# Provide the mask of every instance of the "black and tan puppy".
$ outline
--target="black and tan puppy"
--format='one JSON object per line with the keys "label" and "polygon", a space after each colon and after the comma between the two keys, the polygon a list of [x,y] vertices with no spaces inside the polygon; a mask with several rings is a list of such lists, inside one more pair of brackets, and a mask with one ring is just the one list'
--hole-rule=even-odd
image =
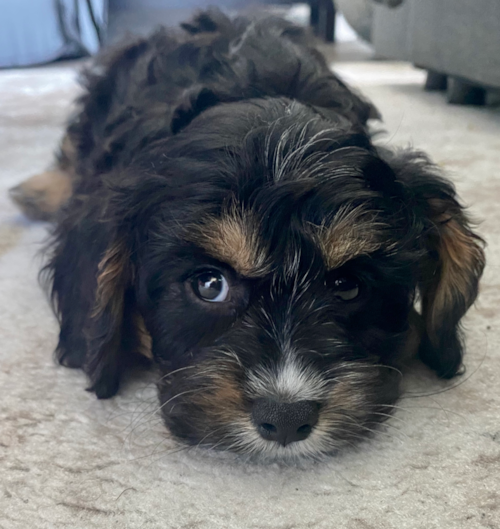
{"label": "black and tan puppy", "polygon": [[[301,30],[281,20],[230,21],[218,12],[204,12],[178,32],[163,31],[101,56],[87,74],[79,112],[68,127],[57,166],[30,196],[29,182],[13,193],[35,215],[57,219],[48,271],[61,327],[57,358],[63,365],[85,369],[92,389],[100,399],[116,394],[122,373],[143,352],[151,356],[160,373],[158,386],[162,415],[173,435],[187,443],[276,457],[321,456],[356,441],[386,417],[399,394],[400,366],[414,352],[441,377],[455,377],[462,365],[459,321],[476,297],[484,262],[481,240],[472,232],[452,186],[420,152],[391,152],[373,145],[365,123],[378,112],[336,78]],[[417,295],[422,309],[414,308]]]}

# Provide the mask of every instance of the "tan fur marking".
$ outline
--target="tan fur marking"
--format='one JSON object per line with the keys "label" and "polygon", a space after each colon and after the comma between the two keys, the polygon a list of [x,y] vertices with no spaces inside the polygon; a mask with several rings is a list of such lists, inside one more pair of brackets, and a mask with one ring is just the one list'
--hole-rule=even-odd
{"label": "tan fur marking", "polygon": [[207,253],[220,261],[228,264],[241,275],[249,277],[260,277],[269,271],[269,265],[267,261],[267,254],[259,239],[257,220],[252,213],[235,206],[228,209],[220,218],[210,217],[195,226],[188,228],[187,239],[204,248]]}
{"label": "tan fur marking", "polygon": [[127,282],[129,256],[124,243],[119,241],[108,248],[98,266],[97,285],[94,312],[93,310],[92,317],[99,317],[108,306],[113,314],[118,314],[123,310],[124,296],[124,289]]}
{"label": "tan fur marking", "polygon": [[218,380],[214,391],[209,398],[214,410],[220,410],[221,412],[229,406],[238,408],[241,407],[242,401],[242,393],[235,382],[227,378],[223,378]]}
{"label": "tan fur marking", "polygon": [[349,445],[364,437],[370,432],[374,432],[377,424],[389,416],[391,409],[373,399],[383,387],[394,387],[394,378],[400,376],[398,370],[387,366],[364,363],[347,362],[336,366],[339,374],[331,373],[335,382],[332,386],[320,415],[317,429],[335,436],[336,446],[341,446],[345,443]]}
{"label": "tan fur marking", "polygon": [[331,270],[339,267],[348,261],[358,256],[371,254],[381,248],[384,242],[381,235],[383,224],[368,216],[361,207],[352,209],[342,208],[335,216],[332,222],[328,225],[314,226],[313,236],[323,255],[327,269]]}
{"label": "tan fur marking", "polygon": [[214,421],[228,424],[242,418],[244,412],[243,395],[242,390],[232,373],[232,367],[225,368],[223,363],[216,366],[200,364],[200,371],[206,376],[208,371],[216,368],[212,375],[208,374],[209,384],[206,390],[202,390],[197,394],[193,396],[193,400],[203,409],[207,415],[212,417]]}
{"label": "tan fur marking", "polygon": [[51,220],[64,203],[69,199],[72,193],[72,180],[70,174],[57,168],[36,175],[23,182],[18,186],[10,190],[10,195],[12,199],[25,214],[30,218],[34,220]]}
{"label": "tan fur marking", "polygon": [[341,438],[344,429],[348,434],[357,430],[357,423],[362,424],[368,415],[374,410],[367,406],[371,401],[370,388],[379,385],[378,380],[381,379],[383,367],[379,367],[368,364],[362,364],[358,366],[353,363],[338,366],[338,375],[334,377],[335,382],[328,394],[325,405],[320,416],[320,420],[323,426],[342,430],[340,434]]}
{"label": "tan fur marking", "polygon": [[72,194],[74,186],[77,181],[75,170],[76,148],[67,133],[61,141],[60,152],[57,163],[49,169],[26,180],[10,190],[10,196],[27,217],[33,220],[53,220],[60,208],[68,201]]}
{"label": "tan fur marking", "polygon": [[138,352],[142,355],[152,360],[153,359],[152,350],[152,341],[151,336],[147,330],[145,325],[144,320],[140,314],[136,314],[135,319],[134,317],[137,332],[139,339],[139,348]]}
{"label": "tan fur marking", "polygon": [[475,288],[474,284],[480,276],[485,262],[483,250],[477,243],[476,239],[469,230],[454,219],[450,219],[440,226],[441,235],[438,248],[441,267],[440,279],[436,289],[429,317],[430,328],[435,331],[441,322],[441,317],[446,308],[453,305],[457,296],[464,299],[465,311],[474,301]]}

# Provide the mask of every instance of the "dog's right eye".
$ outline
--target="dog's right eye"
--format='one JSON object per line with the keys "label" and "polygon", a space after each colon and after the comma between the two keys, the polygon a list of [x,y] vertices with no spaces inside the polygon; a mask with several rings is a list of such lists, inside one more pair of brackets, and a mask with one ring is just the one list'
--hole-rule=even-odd
{"label": "dog's right eye", "polygon": [[360,285],[359,281],[355,278],[350,276],[340,276],[335,278],[327,283],[333,291],[334,295],[339,299],[346,302],[355,300],[359,296],[360,292]]}
{"label": "dog's right eye", "polygon": [[334,280],[334,292],[336,297],[344,301],[351,301],[357,298],[359,294],[359,285],[354,279],[346,277],[342,277]]}
{"label": "dog's right eye", "polygon": [[218,271],[205,271],[200,273],[193,278],[192,284],[195,294],[204,301],[211,302],[223,302],[228,299],[229,289],[228,282],[222,273]]}

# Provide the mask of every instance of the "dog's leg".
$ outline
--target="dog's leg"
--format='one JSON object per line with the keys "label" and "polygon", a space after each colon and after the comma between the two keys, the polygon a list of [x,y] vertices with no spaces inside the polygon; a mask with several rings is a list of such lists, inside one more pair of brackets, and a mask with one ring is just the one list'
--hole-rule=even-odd
{"label": "dog's leg", "polygon": [[63,139],[57,161],[53,168],[31,177],[9,191],[10,196],[27,217],[33,220],[52,221],[58,212],[71,196],[76,178],[74,168],[75,150],[67,134]]}
{"label": "dog's leg", "polygon": [[67,201],[70,197],[72,192],[72,181],[70,175],[56,167],[55,168],[36,175],[26,180],[19,185],[9,190],[9,193],[11,198],[28,218],[35,220],[49,221],[54,219],[58,211]]}

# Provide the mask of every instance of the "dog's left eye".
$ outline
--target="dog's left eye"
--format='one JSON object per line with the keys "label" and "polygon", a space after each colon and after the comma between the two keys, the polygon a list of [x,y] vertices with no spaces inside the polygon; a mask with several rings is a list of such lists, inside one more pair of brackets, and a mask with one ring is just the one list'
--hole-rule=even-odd
{"label": "dog's left eye", "polygon": [[358,283],[355,279],[347,277],[341,277],[333,280],[333,288],[335,296],[339,298],[344,301],[349,301],[353,300],[358,297],[360,289]]}
{"label": "dog's left eye", "polygon": [[196,276],[193,280],[193,288],[197,296],[204,301],[211,302],[223,302],[227,300],[229,291],[229,286],[227,281],[223,274],[217,271],[204,271]]}

